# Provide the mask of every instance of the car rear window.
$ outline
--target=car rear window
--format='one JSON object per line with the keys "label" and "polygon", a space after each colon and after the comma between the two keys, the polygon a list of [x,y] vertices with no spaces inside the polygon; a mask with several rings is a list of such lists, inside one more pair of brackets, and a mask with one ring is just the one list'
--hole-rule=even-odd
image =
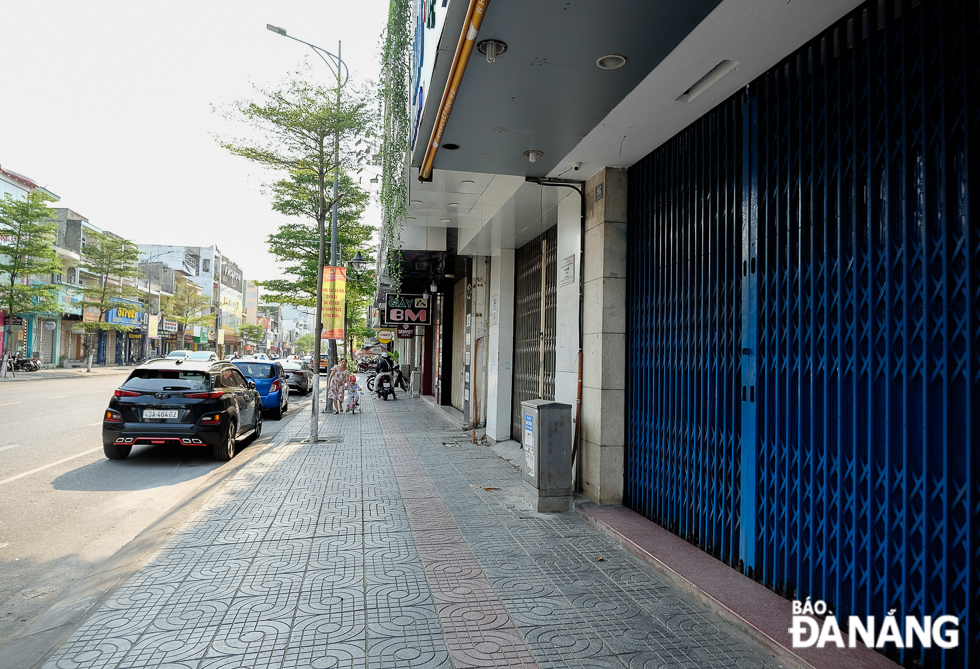
{"label": "car rear window", "polygon": [[133,372],[122,387],[127,389],[143,391],[178,390],[196,390],[208,388],[208,376],[206,372],[186,370],[148,369],[138,369]]}
{"label": "car rear window", "polygon": [[282,362],[284,369],[291,370],[301,370],[303,366],[299,363],[295,362]]}
{"label": "car rear window", "polygon": [[235,366],[241,371],[244,376],[256,379],[276,378],[276,365],[257,363],[235,363]]}

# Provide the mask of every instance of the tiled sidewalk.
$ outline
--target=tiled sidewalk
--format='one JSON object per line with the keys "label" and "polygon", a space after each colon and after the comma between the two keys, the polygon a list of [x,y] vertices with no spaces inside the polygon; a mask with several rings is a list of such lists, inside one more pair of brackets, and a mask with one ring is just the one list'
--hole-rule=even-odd
{"label": "tiled sidewalk", "polygon": [[777,667],[771,655],[674,587],[575,514],[535,515],[521,503],[519,472],[485,447],[476,445],[420,400],[374,401],[365,395],[363,415],[324,415],[320,434],[343,440],[315,445],[298,443],[308,430],[307,416],[298,417],[264,452],[255,457],[180,530],[55,653],[44,667],[73,668],[118,667],[315,667],[646,667]]}

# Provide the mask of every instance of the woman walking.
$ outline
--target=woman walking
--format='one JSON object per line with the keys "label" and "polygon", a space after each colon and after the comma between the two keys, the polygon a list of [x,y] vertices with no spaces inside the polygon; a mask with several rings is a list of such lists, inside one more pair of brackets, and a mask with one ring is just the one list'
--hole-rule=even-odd
{"label": "woman walking", "polygon": [[342,408],[344,398],[346,377],[347,363],[346,359],[341,359],[338,364],[331,369],[328,381],[328,397],[333,403],[333,414],[339,414]]}

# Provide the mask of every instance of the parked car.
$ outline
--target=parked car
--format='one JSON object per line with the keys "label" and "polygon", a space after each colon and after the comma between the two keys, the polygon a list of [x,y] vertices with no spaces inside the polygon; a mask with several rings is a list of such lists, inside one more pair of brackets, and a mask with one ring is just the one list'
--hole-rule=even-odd
{"label": "parked car", "polygon": [[106,458],[123,460],[130,454],[133,446],[174,444],[210,448],[215,460],[229,460],[234,456],[236,444],[249,437],[258,438],[262,431],[262,398],[253,383],[249,383],[237,368],[227,362],[191,361],[172,358],[154,359],[137,367],[114,393],[103,416],[103,447]]}
{"label": "parked car", "polygon": [[281,363],[285,374],[286,382],[290,388],[304,394],[308,394],[312,392],[313,386],[313,373],[311,365],[298,360],[286,360]]}
{"label": "parked car", "polygon": [[194,352],[191,352],[187,357],[188,360],[193,360],[198,361],[202,360],[207,361],[217,361],[218,358],[215,352],[209,351],[198,351]]}
{"label": "parked car", "polygon": [[167,358],[179,358],[184,359],[188,357],[194,351],[186,350],[175,350],[168,353]]}
{"label": "parked car", "polygon": [[274,419],[279,420],[288,409],[289,387],[286,383],[284,371],[280,363],[271,361],[253,360],[238,360],[232,362],[247,379],[253,381],[262,399],[262,408],[270,412]]}

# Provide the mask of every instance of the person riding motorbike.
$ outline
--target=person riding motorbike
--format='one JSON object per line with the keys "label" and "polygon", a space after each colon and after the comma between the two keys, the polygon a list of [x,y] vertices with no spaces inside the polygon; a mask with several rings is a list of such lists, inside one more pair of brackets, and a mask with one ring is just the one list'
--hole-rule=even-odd
{"label": "person riding motorbike", "polygon": [[382,398],[382,379],[387,375],[391,388],[392,398],[397,399],[394,391],[395,387],[392,373],[394,369],[394,364],[389,354],[386,352],[382,354],[377,366],[377,375],[374,382],[374,387],[378,398]]}

